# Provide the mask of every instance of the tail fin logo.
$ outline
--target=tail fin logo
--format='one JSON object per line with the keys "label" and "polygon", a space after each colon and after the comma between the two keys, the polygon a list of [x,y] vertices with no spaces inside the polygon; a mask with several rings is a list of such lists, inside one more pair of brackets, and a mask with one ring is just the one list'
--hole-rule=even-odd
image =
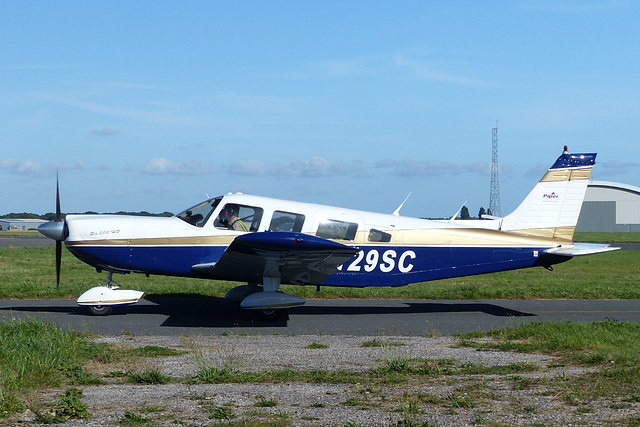
{"label": "tail fin logo", "polygon": [[560,196],[554,192],[550,193],[551,194],[546,193],[543,195],[543,199],[556,199]]}

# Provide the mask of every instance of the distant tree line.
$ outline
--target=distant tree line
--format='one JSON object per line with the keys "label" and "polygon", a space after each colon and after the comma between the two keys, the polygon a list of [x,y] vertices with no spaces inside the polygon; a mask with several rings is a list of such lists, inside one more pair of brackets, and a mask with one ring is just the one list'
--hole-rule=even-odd
{"label": "distant tree line", "polygon": [[[42,215],[31,213],[22,212],[24,213],[11,213],[4,215],[0,215],[0,218],[9,219],[38,219],[50,221],[55,219],[56,214],[52,212]],[[109,214],[122,215],[147,216],[158,217],[170,217],[174,215],[173,213],[166,211],[162,213],[150,213],[146,211],[136,212],[130,212],[118,211],[120,212],[111,213]],[[87,211],[82,214],[98,214],[98,212],[91,211]],[[68,214],[62,214],[62,217],[64,217]]]}

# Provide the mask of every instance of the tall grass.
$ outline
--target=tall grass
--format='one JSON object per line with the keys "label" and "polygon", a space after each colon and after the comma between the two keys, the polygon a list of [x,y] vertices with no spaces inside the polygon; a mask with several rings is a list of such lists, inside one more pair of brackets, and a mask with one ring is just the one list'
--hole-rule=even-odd
{"label": "tall grass", "polygon": [[91,358],[107,360],[111,355],[109,346],[89,342],[80,334],[63,330],[50,324],[33,320],[15,320],[0,323],[0,418],[21,409],[23,405],[21,398],[27,391],[43,386],[56,386],[66,381],[72,382],[86,361]]}

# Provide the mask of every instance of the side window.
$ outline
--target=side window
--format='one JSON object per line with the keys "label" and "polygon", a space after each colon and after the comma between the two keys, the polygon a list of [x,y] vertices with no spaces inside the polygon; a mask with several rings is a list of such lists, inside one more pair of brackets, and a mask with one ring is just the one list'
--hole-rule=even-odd
{"label": "side window", "polygon": [[238,231],[256,231],[258,230],[263,213],[263,209],[256,207],[234,204],[226,204],[221,211],[214,223],[216,228],[233,230]]}
{"label": "side window", "polygon": [[303,224],[305,219],[304,215],[280,211],[275,211],[272,217],[271,224],[270,222],[269,230],[274,231],[284,231],[301,232]]}
{"label": "side window", "polygon": [[346,222],[334,220],[327,220],[320,223],[316,235],[319,237],[330,239],[345,240],[354,240],[357,230],[358,225],[355,223]]}
{"label": "side window", "polygon": [[391,240],[391,234],[379,230],[373,229],[371,229],[369,235],[368,240],[371,242],[390,242]]}

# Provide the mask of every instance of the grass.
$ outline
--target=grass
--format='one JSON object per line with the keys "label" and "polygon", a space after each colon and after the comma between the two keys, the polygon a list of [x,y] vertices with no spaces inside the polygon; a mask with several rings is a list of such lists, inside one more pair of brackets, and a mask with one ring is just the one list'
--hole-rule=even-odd
{"label": "grass", "polygon": [[[323,288],[318,294],[310,287],[283,286],[283,291],[309,298],[487,299],[559,298],[576,299],[604,298],[619,299],[640,299],[640,251],[618,251],[590,257],[578,258],[556,266],[552,273],[539,268],[409,285],[401,288],[375,288],[361,289]],[[515,327],[464,337],[469,343],[476,336],[490,336],[494,341],[472,344],[480,348],[546,353],[561,356],[563,363],[591,367],[593,372],[575,377],[558,377],[546,385],[559,390],[564,402],[576,406],[576,411],[585,411],[592,406],[584,403],[596,399],[613,399],[620,405],[637,403],[640,399],[637,386],[640,382],[640,325],[611,321],[586,324],[567,322],[530,323]],[[109,362],[121,357],[156,357],[181,355],[178,351],[159,347],[147,347],[125,351],[109,345],[92,343],[83,335],[32,320],[0,322],[0,419],[27,407],[25,396],[33,390],[51,386],[101,384],[103,380],[85,372],[84,367],[88,361]],[[536,385],[519,375],[538,368],[521,364],[490,368],[459,364],[446,360],[397,359],[388,360],[380,369],[366,372],[315,370],[280,370],[245,372],[230,368],[213,368],[202,366],[189,381],[193,383],[273,383],[296,382],[339,384],[404,384],[416,379],[462,375],[502,374],[510,377],[515,387],[528,388]],[[61,289],[56,289],[53,247],[17,249],[0,249],[0,298],[74,298],[91,286],[103,285],[105,277],[73,257],[68,251],[64,251]],[[191,295],[220,298],[237,283],[153,276],[150,280],[141,275],[131,274],[119,280],[128,288],[141,289],[155,295],[184,294],[186,288]],[[131,382],[141,384],[162,384],[172,380],[160,372],[146,371],[135,375],[121,373]],[[454,393],[439,398],[436,403],[446,408],[462,408],[474,404],[459,394]],[[623,236],[575,236],[580,241],[639,241],[637,234],[619,233]],[[228,421],[236,415],[227,407],[210,407],[211,418]],[[59,397],[67,405],[81,409],[81,395]],[[131,425],[148,421],[132,413],[119,422]],[[372,347],[390,345],[375,339],[362,345]],[[409,414],[418,409],[409,406],[401,410]],[[629,424],[640,425],[640,419],[632,418]],[[318,342],[312,348],[324,348]]]}
{"label": "grass", "polygon": [[66,382],[71,383],[82,373],[84,364],[90,360],[111,360],[113,356],[112,347],[105,344],[98,344],[87,341],[81,334],[62,330],[49,324],[31,320],[16,320],[0,323],[0,418],[4,415],[24,409],[23,395],[31,390],[46,386],[57,386]]}
{"label": "grass", "polygon": [[[409,396],[398,403],[397,412],[410,415],[422,413],[422,404],[432,404],[452,410],[473,408],[490,404],[495,400],[486,384],[487,378],[497,375],[511,383],[514,390],[530,390],[536,386],[549,390],[577,412],[588,414],[600,399],[623,409],[640,401],[637,385],[640,381],[640,325],[609,320],[587,324],[563,322],[528,323],[519,326],[482,333],[466,334],[461,343],[472,343],[479,350],[495,349],[506,351],[552,354],[560,359],[553,366],[584,366],[590,369],[583,375],[531,378],[525,375],[546,368],[528,363],[516,363],[508,365],[485,366],[445,359],[436,360],[417,358],[389,358],[378,368],[363,372],[343,370],[296,370],[290,369],[250,371],[233,368],[210,368],[202,365],[190,380],[172,379],[157,369],[148,369],[138,374],[126,374],[126,381],[135,384],[163,384],[180,381],[188,384],[245,383],[309,383],[357,385],[356,395],[346,397],[342,404],[360,407],[376,405],[384,397],[377,392],[384,387],[401,386],[435,381],[456,384],[456,388],[440,396],[428,395]],[[33,320],[15,320],[0,324],[0,419],[29,406],[24,400],[32,390],[71,384],[87,363],[108,363],[130,357],[132,351],[110,345],[92,343],[86,336]],[[36,411],[41,422],[59,422],[69,418],[89,417],[88,412],[82,401],[82,391],[71,387],[48,410]],[[229,405],[220,406],[203,402],[211,419],[228,421],[238,416]],[[255,407],[268,408],[277,406],[279,401],[256,396]],[[123,424],[147,423],[147,419],[132,413],[119,421]],[[174,354],[168,349],[157,348],[151,351],[159,357]],[[137,358],[149,353],[147,349],[138,353]],[[317,402],[314,407],[325,407]]]}
{"label": "grass", "polygon": [[43,424],[63,423],[72,418],[89,418],[91,415],[88,410],[88,405],[81,401],[83,395],[83,391],[76,388],[70,388],[60,398],[58,402],[49,410],[36,412],[36,421]]}
{"label": "grass", "polygon": [[119,424],[125,426],[134,426],[153,425],[152,419],[144,417],[138,414],[128,411],[119,419]]}
{"label": "grass", "polygon": [[[503,272],[423,283],[418,283],[398,288],[376,287],[362,289],[323,287],[317,293],[314,287],[306,287],[283,285],[281,289],[285,292],[307,298],[404,299],[640,299],[640,251],[616,251],[587,257],[577,257],[565,263],[554,266],[554,272],[539,268]],[[53,247],[34,248],[0,249],[0,298],[75,298],[90,287],[104,285],[106,273],[96,274],[94,269],[78,260],[67,251],[63,250],[61,285],[56,290],[54,251]],[[125,288],[146,290],[147,295],[169,295],[174,294],[223,298],[227,291],[239,283],[231,282],[159,276],[146,277],[138,274],[115,277]]]}
{"label": "grass", "polygon": [[142,347],[136,347],[132,349],[128,350],[128,356],[133,357],[154,358],[159,357],[180,356],[186,353],[183,351],[178,351],[170,348],[157,346],[146,346]]}
{"label": "grass", "polygon": [[168,384],[172,381],[171,377],[170,377],[157,369],[147,369],[139,373],[132,373],[128,375],[127,380],[128,382],[133,384],[150,385]]}
{"label": "grass", "polygon": [[569,363],[596,368],[594,372],[581,376],[561,380],[565,400],[569,402],[606,397],[632,401],[637,395],[640,382],[640,325],[612,320],[607,320],[587,324],[568,322],[550,322],[525,324],[517,327],[503,329],[484,334],[471,334],[467,336],[481,336],[488,335],[497,340],[484,346],[509,351],[546,353],[561,356]]}
{"label": "grass", "polygon": [[324,349],[328,348],[328,345],[320,343],[314,342],[311,343],[304,347],[308,349]]}
{"label": "grass", "polygon": [[640,233],[634,232],[627,233],[625,232],[576,232],[574,236],[574,241],[588,243],[636,243],[640,242]]}
{"label": "grass", "polygon": [[[25,409],[24,397],[32,390],[51,386],[55,387],[65,384],[77,386],[105,384],[103,380],[85,371],[84,366],[91,361],[98,363],[108,363],[134,357],[155,357],[170,356],[183,353],[170,349],[161,347],[143,347],[139,349],[130,350],[103,343],[95,343],[87,339],[86,335],[62,329],[47,323],[34,320],[13,320],[0,323],[0,418]],[[70,411],[75,407],[80,408],[79,401],[81,394],[70,389],[61,399],[60,403],[47,415],[43,412],[45,418],[54,413],[52,420],[68,416],[80,417]],[[165,384],[172,379],[159,371],[150,369],[136,374],[123,374],[129,382],[137,384]]]}

